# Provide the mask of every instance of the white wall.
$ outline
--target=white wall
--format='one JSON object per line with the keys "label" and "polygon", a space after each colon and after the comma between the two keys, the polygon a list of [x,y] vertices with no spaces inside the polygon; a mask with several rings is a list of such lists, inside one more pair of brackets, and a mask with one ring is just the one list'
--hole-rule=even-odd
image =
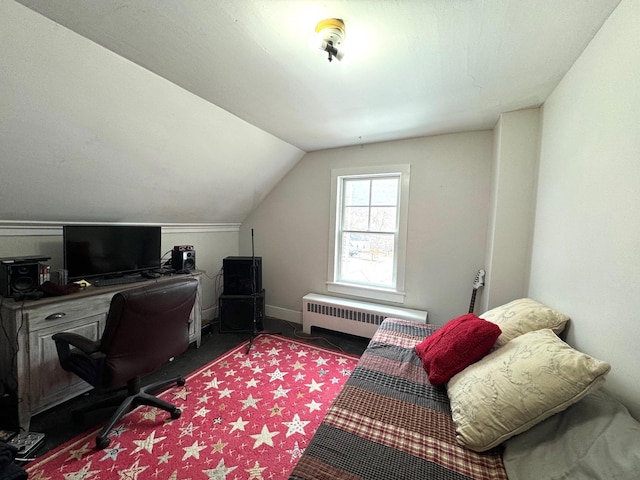
{"label": "white wall", "polygon": [[636,417],[640,419],[640,351],[637,346],[640,335],[639,301],[640,278],[640,47],[640,1],[623,0],[544,105],[537,208],[535,223],[529,295],[570,315],[572,319],[567,341],[579,349],[611,363],[612,369],[605,386],[629,406]]}
{"label": "white wall", "polygon": [[0,185],[0,220],[162,223],[240,223],[271,189],[304,154],[301,150],[257,128],[160,77],[13,1],[1,1],[0,6]]}
{"label": "white wall", "polygon": [[429,310],[430,323],[443,324],[450,319],[467,311],[474,277],[484,261],[488,218],[493,132],[483,131],[439,136],[321,151],[307,154],[244,222],[240,231],[240,251],[245,255],[251,255],[251,228],[254,228],[255,254],[263,257],[263,284],[266,290],[267,314],[300,322],[303,296],[309,292],[326,293],[329,243],[330,169],[352,166],[407,163],[411,165],[411,180],[409,208],[405,307]]}
{"label": "white wall", "polygon": [[494,130],[494,148],[492,170],[491,207],[485,266],[487,274],[484,287],[479,293],[479,312],[485,311],[525,295],[528,282],[537,170],[539,151],[539,108],[510,112],[502,114]]}

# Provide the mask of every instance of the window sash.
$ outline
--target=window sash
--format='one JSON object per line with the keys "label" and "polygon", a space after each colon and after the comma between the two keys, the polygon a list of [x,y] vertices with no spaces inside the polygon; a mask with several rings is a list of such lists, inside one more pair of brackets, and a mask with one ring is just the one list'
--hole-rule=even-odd
{"label": "window sash", "polygon": [[[337,244],[336,261],[337,265],[336,280],[342,282],[395,289],[397,264],[396,255],[399,218],[397,214],[400,188],[400,173],[362,176],[339,176],[341,194],[337,200],[340,204],[339,230],[337,234]],[[386,195],[376,195],[376,187],[385,186],[390,190]],[[376,213],[391,212],[392,221],[387,221],[383,218],[379,219]],[[358,186],[360,195],[352,195]],[[359,217],[354,221],[353,216]],[[357,267],[362,264],[362,269]]]}
{"label": "window sash", "polygon": [[[328,291],[392,302],[404,303],[404,281],[409,180],[409,165],[394,165],[366,168],[332,169],[332,204],[329,273],[327,284]],[[370,278],[354,271],[342,271],[349,262],[343,262],[345,255],[359,255],[363,253],[372,259],[381,260],[370,272]],[[358,238],[359,246],[352,241],[351,249],[346,239]],[[380,187],[376,194],[374,186]],[[354,191],[353,186],[358,187],[359,191]]]}

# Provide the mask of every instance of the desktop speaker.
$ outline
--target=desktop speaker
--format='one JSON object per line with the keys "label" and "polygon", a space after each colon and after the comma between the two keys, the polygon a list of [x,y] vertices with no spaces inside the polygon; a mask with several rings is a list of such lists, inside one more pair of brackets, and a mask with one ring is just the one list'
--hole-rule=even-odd
{"label": "desktop speaker", "polygon": [[254,259],[255,261],[255,292],[262,292],[262,257],[237,257],[227,257],[223,259],[223,293],[226,295],[250,295],[254,292],[253,287],[253,283]]}
{"label": "desktop speaker", "polygon": [[[254,295],[226,295],[224,294],[219,296],[219,307],[220,333],[249,333],[253,332],[254,301]],[[255,295],[256,309],[256,323],[258,332],[263,330],[263,324],[265,308],[265,291],[263,290]]]}
{"label": "desktop speaker", "polygon": [[196,266],[196,250],[172,250],[172,268],[175,270],[186,270],[188,271],[195,270]]}
{"label": "desktop speaker", "polygon": [[7,297],[28,293],[36,290],[39,285],[40,268],[39,263],[0,263],[0,295]]}

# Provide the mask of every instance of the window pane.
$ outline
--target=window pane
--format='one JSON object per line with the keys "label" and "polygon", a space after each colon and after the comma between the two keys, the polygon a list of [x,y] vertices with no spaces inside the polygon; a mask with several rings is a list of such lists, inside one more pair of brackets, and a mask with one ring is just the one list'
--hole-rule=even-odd
{"label": "window pane", "polygon": [[369,205],[370,180],[344,180],[344,206],[360,206]]}
{"label": "window pane", "polygon": [[374,179],[372,182],[371,205],[397,205],[398,193],[398,178],[384,178],[382,179]]}
{"label": "window pane", "polygon": [[340,280],[350,282],[362,284],[368,284],[385,287],[394,286],[394,235],[388,234],[352,233],[344,232],[342,238],[342,253],[340,265]]}
{"label": "window pane", "polygon": [[343,229],[348,230],[362,230],[367,231],[369,228],[369,207],[346,207],[344,210],[343,225]]}
{"label": "window pane", "polygon": [[370,230],[378,232],[390,232],[392,233],[396,231],[396,218],[397,208],[393,207],[371,207],[371,219]]}
{"label": "window pane", "polygon": [[410,165],[383,165],[331,169],[331,204],[330,213],[332,238],[329,257],[327,291],[341,294],[359,296],[400,303],[404,303],[404,287],[408,206],[408,190],[410,178]]}

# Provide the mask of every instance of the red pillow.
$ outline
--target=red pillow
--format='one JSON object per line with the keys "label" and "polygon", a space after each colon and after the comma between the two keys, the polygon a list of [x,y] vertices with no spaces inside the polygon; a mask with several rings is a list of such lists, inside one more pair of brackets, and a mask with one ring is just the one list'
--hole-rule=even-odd
{"label": "red pillow", "polygon": [[501,331],[498,325],[478,317],[473,313],[463,315],[451,320],[440,329],[415,346],[415,351],[421,359],[424,368],[429,376],[430,383],[434,385],[440,385],[445,383],[453,376],[486,355],[494,345]]}

